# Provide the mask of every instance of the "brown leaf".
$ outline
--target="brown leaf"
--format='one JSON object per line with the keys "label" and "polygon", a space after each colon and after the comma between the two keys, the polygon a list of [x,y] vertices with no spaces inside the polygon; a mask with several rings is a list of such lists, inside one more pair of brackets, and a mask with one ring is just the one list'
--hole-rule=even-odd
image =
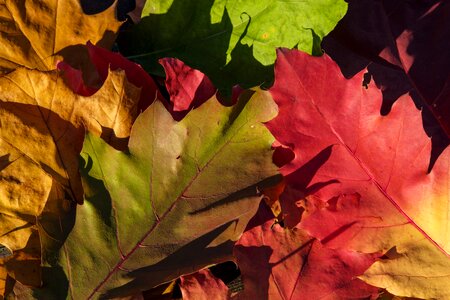
{"label": "brown leaf", "polygon": [[0,73],[12,70],[20,66],[42,70],[55,70],[57,60],[61,60],[61,57],[72,58],[71,64],[80,65],[87,57],[87,53],[80,54],[80,45],[84,45],[87,41],[107,47],[111,47],[114,41],[115,34],[121,24],[115,17],[116,4],[102,12],[94,15],[84,14],[78,0],[41,0],[37,1],[15,0],[0,0],[0,57]]}

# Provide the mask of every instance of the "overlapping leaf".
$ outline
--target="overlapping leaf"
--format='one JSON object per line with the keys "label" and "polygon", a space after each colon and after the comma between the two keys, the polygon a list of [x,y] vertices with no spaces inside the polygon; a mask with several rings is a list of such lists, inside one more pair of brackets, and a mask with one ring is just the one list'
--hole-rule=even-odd
{"label": "overlapping leaf", "polygon": [[[100,90],[92,97],[85,97],[74,94],[65,84],[57,72],[46,73],[24,69],[20,69],[0,78],[0,90],[2,129],[0,133],[2,146],[14,149],[8,150],[9,155],[15,153],[26,158],[49,174],[72,194],[73,198],[81,202],[82,198],[82,190],[80,178],[78,174],[78,154],[81,150],[85,128],[99,135],[103,134],[104,138],[119,147],[123,143],[120,139],[128,136],[131,125],[137,113],[137,99],[139,95],[139,90],[127,81],[123,71],[111,72],[109,77]],[[15,167],[14,162],[7,167]]]}
{"label": "overlapping leaf", "polygon": [[[85,127],[96,134],[101,135],[117,147],[124,143],[122,139],[127,137],[134,119],[137,114],[137,105],[139,98],[139,90],[126,81],[124,72],[120,71],[110,73],[102,88],[93,97],[85,97],[74,94],[66,85],[58,72],[43,72],[21,68],[0,78],[0,117],[1,121],[0,140],[0,152],[3,159],[0,174],[0,244],[13,251],[28,251],[30,236],[37,231],[36,223],[49,201],[62,201],[67,198],[82,202],[83,192],[78,167],[78,157],[82,147]],[[28,278],[21,282],[27,284],[40,282],[39,272],[30,272]],[[34,252],[34,256],[28,266],[35,268],[32,260],[40,262],[40,246]],[[8,267],[11,275],[14,268]],[[8,263],[13,266],[18,264]]]}
{"label": "overlapping leaf", "polygon": [[88,41],[108,47],[112,46],[117,31],[121,23],[115,18],[115,5],[100,13],[93,15],[88,15],[83,12],[79,0],[50,0],[32,1],[0,0],[0,72],[10,71],[20,66],[42,70],[52,70],[56,68],[56,61],[62,57],[74,65],[82,65],[87,62],[85,54],[79,46],[84,44]]}
{"label": "overlapping leaf", "polygon": [[374,263],[360,278],[369,284],[385,288],[390,292],[395,295],[406,297],[415,297],[423,299],[450,299],[450,291],[447,286],[450,281],[450,259],[443,253],[431,244],[419,234],[410,232],[411,238],[403,244],[400,244],[386,254],[386,258]]}
{"label": "overlapping leaf", "polygon": [[170,100],[173,104],[174,111],[183,111],[187,110],[193,106],[198,106],[205,101],[210,98],[215,94],[216,90],[212,83],[207,76],[198,70],[191,68],[178,59],[172,58],[164,58],[159,60],[165,71],[166,75],[165,85],[170,97]]}
{"label": "overlapping leaf", "polygon": [[378,289],[364,283],[355,277],[365,271],[377,258],[379,254],[364,254],[343,249],[335,250],[325,248],[320,242],[312,238],[299,228],[285,229],[274,223],[274,218],[268,209],[262,205],[256,217],[251,222],[248,229],[243,235],[235,247],[235,255],[242,274],[244,289],[236,298],[241,299],[355,299],[372,298],[377,295]]}
{"label": "overlapping leaf", "polygon": [[272,149],[273,138],[261,122],[269,121],[276,114],[276,107],[267,92],[258,91],[253,95],[246,93],[234,107],[224,107],[214,97],[177,123],[159,100],[154,102],[134,123],[127,152],[117,151],[91,134],[87,135],[83,150],[86,198],[83,206],[78,209],[75,224],[60,253],[55,256],[46,255],[56,271],[60,266],[64,272],[57,281],[53,276],[49,283],[68,288],[58,297],[88,298],[102,295],[113,296],[128,295],[170,280],[208,265],[229,258],[233,243],[243,230],[248,220],[254,213],[261,199],[258,190],[266,184],[264,180],[276,174],[276,166],[272,164]]}
{"label": "overlapping leaf", "polygon": [[[335,30],[324,41],[324,49],[331,57],[337,61],[346,77],[351,77],[369,64],[369,71],[383,91],[384,96],[383,111],[387,112],[394,101],[402,94],[410,92],[418,106],[425,106],[425,116],[428,133],[440,138],[433,125],[437,121],[445,132],[450,136],[450,126],[449,122],[450,112],[449,100],[450,96],[450,79],[448,70],[450,66],[450,60],[447,54],[450,47],[450,28],[448,15],[450,11],[450,4],[446,1],[372,1],[349,1],[349,12]],[[434,114],[435,120],[431,121],[428,115],[428,108]],[[444,143],[449,144],[447,139]]]}
{"label": "overlapping leaf", "polygon": [[[305,189],[330,204],[328,210],[336,215],[339,200],[333,199],[341,194],[358,193],[356,214],[360,214],[358,218],[341,213],[355,240],[357,236],[372,237],[371,245],[352,245],[357,249],[367,251],[367,247],[379,247],[388,241],[394,246],[395,242],[389,235],[401,229],[403,224],[411,224],[433,243],[444,251],[450,252],[450,243],[447,233],[450,228],[447,220],[449,197],[449,191],[447,187],[449,151],[444,152],[436,163],[431,173],[427,174],[431,148],[431,142],[422,129],[420,114],[409,97],[405,96],[395,103],[389,116],[380,116],[381,92],[371,84],[366,90],[362,84],[362,73],[348,81],[342,76],[337,65],[326,56],[315,58],[297,51],[280,51],[276,69],[279,75],[271,92],[279,105],[281,114],[268,126],[280,142],[287,145],[293,145],[297,157],[282,170],[288,177],[286,181],[300,189]],[[317,231],[329,230],[330,235],[334,230],[344,229],[338,218],[326,222],[320,221],[324,225],[307,227],[315,237]]]}
{"label": "overlapping leaf", "polygon": [[210,270],[206,269],[203,269],[195,273],[186,275],[180,277],[180,288],[182,293],[183,299],[188,300],[207,300],[212,298],[219,300],[225,300],[229,299],[229,291],[227,286],[221,280],[217,278],[212,274]]}
{"label": "overlapping leaf", "polygon": [[[91,63],[95,66],[95,70],[86,75],[80,70],[74,68],[65,62],[58,63],[58,69],[65,71],[65,82],[77,93],[84,96],[90,96],[96,92],[103,84],[108,77],[110,70],[121,70],[125,71],[127,80],[135,86],[141,89],[138,109],[143,111],[157,98],[162,99],[160,92],[151,76],[142,69],[139,65],[128,60],[119,53],[115,53],[100,47],[98,47],[89,42],[86,46]],[[84,77],[99,79],[100,83],[96,82],[89,82],[87,85],[84,81]]]}
{"label": "overlapping leaf", "polygon": [[[431,141],[423,131],[420,114],[410,97],[405,95],[396,102],[387,116],[380,116],[381,92],[371,84],[366,88],[362,85],[363,77],[362,72],[348,81],[342,76],[336,64],[326,56],[315,58],[296,51],[280,51],[276,69],[277,75],[275,84],[271,91],[280,109],[278,117],[267,125],[282,144],[291,145],[296,155],[295,159],[281,170],[286,176],[287,184],[319,199],[328,205],[312,213],[299,225],[333,249],[352,249],[367,252],[387,250],[396,245],[403,244],[418,232],[424,236],[430,245],[448,253],[450,249],[448,233],[449,193],[448,185],[449,151],[445,150],[437,160],[431,172],[427,174],[431,150]],[[433,262],[427,262],[430,256],[420,256],[420,252],[412,251],[416,256],[409,261],[422,266]],[[284,202],[287,206],[298,199],[284,193]],[[444,266],[448,259],[444,254],[439,258]]]}
{"label": "overlapping leaf", "polygon": [[205,73],[221,91],[230,94],[231,87],[238,84],[246,88],[273,81],[272,66],[276,58],[275,47],[297,47],[310,53],[320,53],[320,41],[336,24],[346,11],[346,3],[342,1],[330,1],[326,0],[316,1],[214,1],[210,0],[196,1],[184,1],[176,0],[171,2],[163,1],[147,1],[141,22],[121,36],[119,43],[123,52],[140,63],[150,72],[162,74],[162,70],[156,63],[157,59],[163,57],[176,57],[193,67]]}

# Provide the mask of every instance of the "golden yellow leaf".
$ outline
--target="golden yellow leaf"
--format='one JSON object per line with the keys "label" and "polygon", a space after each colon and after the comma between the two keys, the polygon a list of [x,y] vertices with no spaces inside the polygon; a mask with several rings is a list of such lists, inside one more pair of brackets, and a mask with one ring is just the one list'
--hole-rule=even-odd
{"label": "golden yellow leaf", "polygon": [[20,0],[0,0],[0,73],[14,69],[20,66],[42,70],[50,70],[55,69],[55,62],[63,57],[70,60],[69,62],[75,65],[80,65],[85,58],[80,53],[80,48],[76,45],[84,45],[89,40],[94,44],[99,44],[105,47],[113,46],[115,35],[121,24],[115,17],[116,5],[114,4],[103,12],[93,15],[88,15],[83,13],[79,0],[38,0],[34,1]]}
{"label": "golden yellow leaf", "polygon": [[8,277],[7,272],[5,267],[4,269],[4,266],[0,261],[0,299],[3,299],[5,295],[6,291],[6,287],[7,275]]}
{"label": "golden yellow leaf", "polygon": [[[123,71],[110,72],[109,76],[99,91],[90,97],[84,97],[73,93],[65,84],[57,72],[42,72],[34,70],[20,69],[0,78],[0,117],[1,121],[0,140],[0,149],[15,149],[6,151],[10,156],[23,157],[28,161],[35,164],[63,186],[77,202],[82,202],[82,192],[81,181],[78,171],[78,155],[81,149],[84,136],[85,128],[103,137],[107,141],[119,146],[127,142],[120,140],[127,137],[133,121],[137,114],[137,102],[139,98],[139,89],[127,82]],[[20,194],[26,194],[23,189]]]}
{"label": "golden yellow leaf", "polygon": [[[386,253],[386,259],[382,259],[376,262],[359,278],[368,283],[375,286],[385,288],[388,292],[401,297],[413,297],[423,299],[438,299],[443,300],[450,299],[450,258],[438,249],[418,232],[413,232],[414,239],[411,239],[404,243],[397,246]],[[409,232],[414,230],[410,225]]]}
{"label": "golden yellow leaf", "polygon": [[25,248],[14,252],[13,256],[5,259],[4,265],[8,275],[13,279],[17,280],[26,285],[31,286],[41,286],[41,272],[40,268],[41,262],[41,250],[38,232],[37,227],[33,225],[33,229]]}
{"label": "golden yellow leaf", "polygon": [[63,205],[70,207],[70,202],[66,198],[82,202],[83,192],[78,167],[78,159],[84,138],[85,129],[100,135],[114,147],[121,149],[126,145],[131,126],[138,114],[137,107],[141,91],[126,80],[125,71],[111,71],[103,85],[93,96],[85,97],[76,94],[66,86],[59,72],[44,72],[20,68],[0,78],[0,244],[12,250],[14,254],[6,263],[8,275],[26,285],[40,285],[40,272],[33,272],[40,263],[40,247],[32,237],[36,235],[38,219],[44,213],[57,215]]}

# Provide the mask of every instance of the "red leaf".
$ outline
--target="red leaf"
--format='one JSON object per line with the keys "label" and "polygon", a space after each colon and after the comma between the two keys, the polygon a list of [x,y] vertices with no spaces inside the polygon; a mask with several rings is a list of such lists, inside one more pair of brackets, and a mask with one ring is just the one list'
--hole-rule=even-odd
{"label": "red leaf", "polygon": [[154,81],[141,66],[125,58],[120,53],[114,53],[103,48],[94,45],[88,42],[87,45],[90,57],[98,72],[102,80],[105,80],[108,75],[108,69],[112,70],[121,69],[125,71],[128,80],[134,85],[142,89],[140,98],[139,109],[142,111],[146,109],[156,98],[163,99]]}
{"label": "red leaf", "polygon": [[71,90],[80,95],[87,97],[92,95],[98,90],[94,88],[85,85],[82,75],[82,71],[74,68],[67,63],[63,61],[57,63],[57,69],[63,72],[63,76],[65,83],[69,86]]}
{"label": "red leaf", "polygon": [[[128,60],[118,53],[115,53],[103,48],[94,45],[88,42],[86,46],[92,63],[93,63],[98,74],[94,75],[90,74],[92,78],[100,76],[101,83],[105,81],[108,75],[109,70],[115,70],[120,69],[124,70],[128,81],[137,87],[142,89],[138,109],[141,111],[145,110],[156,98],[160,99],[164,99],[161,94],[153,79],[148,73],[143,70],[141,66]],[[63,72],[65,82],[75,93],[85,96],[91,96],[99,89],[88,85],[83,81],[82,71],[74,68],[65,62],[59,62],[57,68]]]}
{"label": "red leaf", "polygon": [[200,71],[192,68],[175,58],[163,58],[158,61],[164,67],[166,74],[165,84],[170,96],[170,100],[173,104],[173,111],[185,111],[192,107],[197,107],[210,98],[216,93],[216,89],[208,77]]}
{"label": "red leaf", "polygon": [[450,46],[450,3],[446,1],[394,1],[350,0],[347,14],[332,33],[325,39],[323,44],[326,52],[338,62],[346,76],[352,76],[370,64],[369,70],[374,75],[374,79],[384,92],[386,101],[384,110],[388,110],[393,101],[403,94],[412,91],[418,104],[428,106],[446,133],[450,137],[450,78],[449,74],[450,62],[449,50]]}
{"label": "red leaf", "polygon": [[262,224],[246,231],[236,245],[234,252],[241,271],[245,289],[238,295],[238,299],[358,299],[370,297],[374,298],[377,294],[378,289],[370,286],[355,277],[360,275],[380,256],[376,254],[365,254],[344,250],[336,250],[324,248],[321,243],[310,237],[300,229],[296,228],[292,230],[282,228],[278,225],[274,225],[274,219],[270,217],[270,212],[265,206],[261,206],[253,222]]}
{"label": "red leaf", "polygon": [[207,300],[211,299],[224,300],[229,299],[228,288],[223,282],[223,281],[217,278],[212,274],[210,270],[206,269],[201,270],[192,274],[181,276],[180,279],[181,280],[180,287],[182,294],[184,300]]}
{"label": "red leaf", "polygon": [[[296,158],[280,170],[286,177],[286,184],[329,203],[342,194],[359,194],[358,206],[359,214],[349,211],[327,219],[321,214],[313,215],[329,229],[329,234],[343,233],[351,228],[353,232],[340,244],[361,251],[378,251],[392,246],[393,232],[401,233],[402,225],[411,224],[442,250],[449,252],[450,246],[446,233],[450,228],[447,217],[450,150],[446,150],[437,161],[431,173],[427,174],[431,142],[422,129],[420,113],[408,96],[402,96],[394,105],[388,116],[381,116],[379,112],[381,104],[381,92],[371,83],[366,90],[362,85],[363,72],[348,80],[343,77],[338,67],[328,56],[312,57],[298,51],[279,51],[275,69],[275,84],[270,91],[279,106],[279,116],[268,123],[268,127],[281,144],[292,145]],[[285,194],[281,196],[284,204],[298,200]],[[317,234],[313,229],[305,225],[312,234]],[[344,219],[336,221],[338,217]]]}

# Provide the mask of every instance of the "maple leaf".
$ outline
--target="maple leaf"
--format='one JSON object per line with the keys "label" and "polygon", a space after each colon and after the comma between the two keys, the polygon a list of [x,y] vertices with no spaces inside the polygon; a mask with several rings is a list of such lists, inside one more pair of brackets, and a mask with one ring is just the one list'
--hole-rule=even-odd
{"label": "maple leaf", "polygon": [[321,54],[320,47],[321,38],[331,31],[345,13],[347,5],[344,1],[269,1],[214,1],[210,0],[196,1],[156,1],[147,1],[143,11],[141,23],[121,35],[118,41],[121,51],[128,57],[142,64],[147,71],[154,74],[163,75],[162,68],[155,63],[162,57],[174,57],[180,59],[190,66],[205,73],[225,96],[229,96],[232,86],[239,84],[245,88],[253,87],[264,83],[270,83],[273,78],[273,64],[276,57],[275,48],[280,47],[298,48],[311,53]]}
{"label": "maple leaf", "polygon": [[[314,236],[324,237],[327,230],[333,243],[356,250],[367,252],[387,250],[401,240],[405,225],[412,225],[432,243],[443,251],[450,252],[448,213],[449,192],[447,184],[450,149],[446,150],[437,160],[431,172],[427,174],[431,148],[431,142],[422,129],[420,114],[409,96],[404,95],[394,104],[388,116],[381,116],[379,112],[381,104],[381,92],[371,83],[367,89],[362,86],[363,72],[349,80],[343,77],[337,65],[326,55],[318,58],[296,51],[280,51],[276,66],[276,81],[270,91],[279,106],[280,113],[277,118],[268,123],[268,127],[281,144],[292,145],[296,158],[280,170],[288,184],[328,203],[327,207],[308,217],[306,221],[316,219],[315,224],[320,222],[321,226],[300,225]],[[356,212],[347,214],[339,209],[355,201]],[[337,198],[342,194],[355,195],[351,197]],[[324,214],[332,214],[333,218],[324,219]],[[291,202],[297,199],[284,199],[283,201]]]}
{"label": "maple leaf", "polygon": [[166,75],[165,85],[170,96],[170,100],[173,104],[174,111],[182,111],[187,110],[193,107],[197,107],[210,98],[215,94],[216,90],[209,78],[203,73],[184,64],[184,62],[174,58],[164,58],[159,60],[160,64],[164,67]]}
{"label": "maple leaf", "polygon": [[[84,44],[89,40],[94,43],[108,48],[112,46],[117,32],[121,23],[115,17],[115,5],[96,15],[90,15],[84,14],[78,0],[52,0],[30,1],[0,0],[0,14],[2,21],[0,25],[0,42],[2,46],[0,50],[0,72],[10,71],[20,66],[42,70],[52,70],[56,68],[56,61],[64,57],[66,61],[74,65],[85,65],[87,56],[79,46]],[[66,16],[70,14],[70,19]]]}
{"label": "maple leaf", "polygon": [[[438,145],[441,149],[448,145],[448,139],[441,137],[439,131],[432,126],[437,122],[450,137],[450,106],[448,105],[450,96],[450,79],[448,72],[450,65],[450,60],[447,54],[450,47],[450,35],[448,15],[450,11],[450,4],[446,1],[423,1],[415,3],[406,1],[365,1],[349,1],[349,11],[332,33],[324,39],[323,48],[332,58],[337,61],[346,77],[351,77],[368,65],[368,69],[378,86],[382,89],[384,98],[383,111],[388,112],[393,102],[400,96],[409,92],[419,107],[425,106],[424,117],[428,124],[424,124],[428,132],[435,139],[444,139],[444,145]],[[434,114],[435,120],[430,120],[429,110]]]}
{"label": "maple leaf", "polygon": [[182,294],[183,299],[188,300],[206,300],[210,299],[225,300],[230,299],[228,287],[224,283],[223,281],[217,278],[212,274],[210,270],[206,269],[204,269],[192,274],[184,275],[180,277],[180,287]]}
{"label": "maple leaf", "polygon": [[237,295],[235,299],[360,299],[369,297],[373,298],[377,295],[378,289],[364,283],[355,277],[365,271],[377,258],[379,254],[365,254],[341,249],[337,250],[325,248],[320,242],[309,236],[299,228],[285,229],[276,224],[272,214],[267,207],[262,204],[256,216],[250,222],[248,228],[236,244],[234,251],[238,265],[241,271],[245,289]]}
{"label": "maple leaf", "polygon": [[[239,102],[233,107],[224,107],[214,97],[176,123],[160,101],[154,102],[134,123],[127,152],[116,151],[100,139],[88,134],[82,150],[85,197],[84,205],[78,208],[75,224],[59,254],[46,254],[50,259],[46,262],[54,267],[50,270],[62,269],[65,273],[50,277],[47,284],[62,292],[59,297],[87,298],[103,296],[112,297],[132,294],[229,258],[232,246],[257,208],[261,196],[258,191],[271,182],[277,168],[272,162],[272,136],[261,122],[269,121],[276,113],[276,107],[268,92],[259,91],[253,94],[248,92],[242,95]],[[53,236],[43,243],[55,241],[58,237]],[[95,266],[96,273],[88,272]]]}

